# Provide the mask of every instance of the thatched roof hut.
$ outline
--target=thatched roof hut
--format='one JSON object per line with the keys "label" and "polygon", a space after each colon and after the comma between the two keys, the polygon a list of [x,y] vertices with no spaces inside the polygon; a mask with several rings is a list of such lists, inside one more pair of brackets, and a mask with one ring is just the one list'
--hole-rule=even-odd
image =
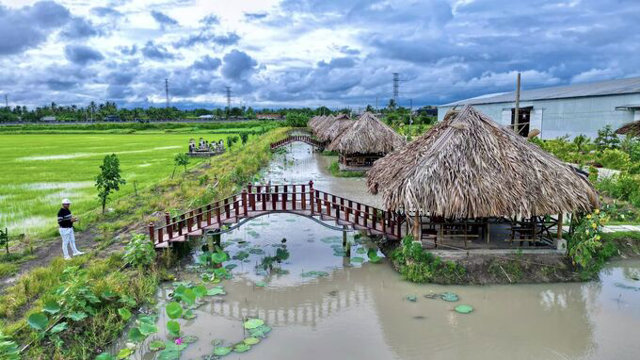
{"label": "thatched roof hut", "polygon": [[329,115],[324,117],[321,121],[316,122],[316,124],[313,130],[316,135],[317,136],[322,133],[335,122],[335,118],[333,115]]}
{"label": "thatched roof hut", "polygon": [[622,135],[628,135],[636,137],[640,137],[640,120],[639,120],[629,123],[628,123],[616,130],[616,133]]}
{"label": "thatched roof hut", "polygon": [[337,151],[343,154],[369,154],[378,153],[387,154],[405,145],[405,139],[391,128],[379,120],[371,112],[364,112],[354,124],[344,131],[329,144],[327,149],[333,151]]}
{"label": "thatched roof hut", "polygon": [[322,131],[317,132],[317,136],[319,140],[324,141],[333,141],[337,137],[343,132],[352,126],[356,122],[352,120],[351,121],[348,117],[340,116],[334,122],[327,127],[323,128]]}
{"label": "thatched roof hut", "polygon": [[409,211],[417,210],[423,214],[453,218],[507,217],[518,216],[526,217],[591,210],[599,205],[597,193],[587,179],[573,168],[507,128],[498,125],[485,115],[466,105],[462,110],[448,112],[443,121],[403,148],[375,162],[368,174],[367,184],[371,193],[381,193],[384,204],[390,210],[405,209]]}

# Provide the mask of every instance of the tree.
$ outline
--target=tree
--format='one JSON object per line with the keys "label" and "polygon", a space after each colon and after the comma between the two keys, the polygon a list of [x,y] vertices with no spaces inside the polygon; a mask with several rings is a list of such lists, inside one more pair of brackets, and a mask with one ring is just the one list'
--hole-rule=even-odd
{"label": "tree", "polygon": [[5,247],[7,255],[8,253],[9,255],[9,243],[8,230],[6,227],[4,230],[0,229],[0,247]]}
{"label": "tree", "polygon": [[286,115],[286,120],[285,122],[286,126],[295,127],[305,127],[307,126],[308,118],[309,118],[306,114],[292,112],[288,112]]}
{"label": "tree", "polygon": [[603,151],[605,149],[615,149],[619,147],[620,141],[619,139],[613,130],[610,125],[606,125],[605,127],[598,131],[598,135],[595,140],[595,144],[599,151]]}
{"label": "tree", "polygon": [[95,185],[98,191],[98,196],[101,201],[102,207],[102,212],[104,215],[107,200],[111,193],[119,190],[121,184],[123,185],[127,182],[122,178],[117,155],[113,154],[105,156],[102,166],[100,166],[101,172],[96,178],[96,183]]}
{"label": "tree", "polygon": [[183,153],[178,153],[174,158],[174,167],[171,178],[175,175],[175,171],[177,167],[182,166],[184,167],[184,173],[182,174],[186,173],[187,169],[187,165],[189,164],[189,160],[190,160],[187,154]]}
{"label": "tree", "polygon": [[227,140],[227,147],[229,150],[236,141],[237,143],[238,138],[235,136],[228,136],[226,140]]}

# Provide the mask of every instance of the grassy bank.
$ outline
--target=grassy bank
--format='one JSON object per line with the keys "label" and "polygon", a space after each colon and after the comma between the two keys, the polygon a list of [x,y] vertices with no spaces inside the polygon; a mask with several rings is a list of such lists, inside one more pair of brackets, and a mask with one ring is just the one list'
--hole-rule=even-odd
{"label": "grassy bank", "polygon": [[259,121],[232,122],[213,122],[191,123],[177,122],[155,123],[103,123],[81,124],[31,124],[0,126],[0,133],[44,132],[42,133],[71,131],[104,133],[107,131],[125,131],[129,130],[138,131],[154,131],[159,132],[167,130],[172,130],[189,129],[189,131],[198,130],[222,130],[231,128],[238,129],[257,129],[261,127],[267,130],[280,126],[280,123],[271,121]]}
{"label": "grassy bank", "polygon": [[366,171],[346,171],[340,170],[338,161],[333,161],[328,168],[328,169],[331,174],[332,175],[336,177],[343,177],[347,178],[352,177],[365,177],[366,175]]}
{"label": "grassy bank", "polygon": [[[128,321],[121,313],[123,308],[131,313],[153,299],[158,281],[167,277],[166,271],[156,265],[144,266],[133,266],[123,254],[123,247],[130,242],[130,234],[144,231],[144,224],[157,219],[152,214],[160,214],[167,209],[177,211],[201,205],[232,194],[253,178],[271,158],[270,143],[286,136],[286,128],[274,130],[260,137],[253,138],[244,146],[237,146],[209,163],[205,163],[176,178],[162,180],[134,196],[116,201],[113,205],[113,211],[103,216],[98,217],[90,229],[100,233],[100,248],[93,253],[65,262],[59,257],[50,264],[35,268],[19,278],[14,285],[6,289],[0,299],[0,319],[4,334],[8,335],[21,345],[31,344],[21,356],[25,359],[91,359],[121,334]],[[28,324],[31,315],[43,312],[48,313],[47,331],[36,330]],[[52,313],[52,301],[62,305],[63,309]],[[74,304],[62,319],[58,314],[66,311],[65,304]],[[70,314],[82,311],[90,316],[84,317]],[[92,308],[81,311],[75,307],[88,305]],[[65,322],[62,330],[56,325]]]}

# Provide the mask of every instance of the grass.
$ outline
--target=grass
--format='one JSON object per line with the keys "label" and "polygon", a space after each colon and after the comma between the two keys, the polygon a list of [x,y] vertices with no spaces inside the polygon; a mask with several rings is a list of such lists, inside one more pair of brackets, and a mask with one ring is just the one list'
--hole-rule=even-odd
{"label": "grass", "polygon": [[[88,282],[97,293],[102,293],[106,288],[121,296],[127,295],[133,298],[137,304],[130,309],[136,309],[153,300],[159,279],[164,277],[162,268],[125,268],[121,251],[117,251],[105,259],[96,252],[65,262],[60,256],[47,266],[35,268],[20,277],[14,285],[5,289],[4,295],[0,296],[0,316],[4,332],[12,337],[22,345],[33,342],[23,355],[24,359],[92,359],[120,335],[127,325],[117,314],[117,305],[108,302],[100,306],[97,314],[79,322],[69,322],[69,329],[62,334],[63,345],[46,340],[38,339],[36,332],[27,325],[26,320],[30,314],[41,310],[45,302],[56,295],[55,291],[61,284],[62,273],[67,266],[78,266],[87,270]],[[252,139],[246,146],[238,146],[218,157],[210,164],[205,164],[189,171],[185,176],[162,180],[141,191],[137,197],[122,198],[112,204],[114,211],[98,219],[101,227],[110,231],[122,227],[139,228],[140,223],[145,223],[152,219],[148,214],[169,209],[185,209],[199,206],[230,195],[251,180],[259,170],[269,162],[271,155],[269,144],[286,136],[287,128],[282,128]],[[217,179],[217,185],[199,183],[199,179],[204,175]],[[117,248],[123,246],[111,237],[105,234],[105,246],[114,242]]]}
{"label": "grass", "polygon": [[333,161],[330,165],[328,169],[333,176],[338,177],[349,178],[358,177],[362,177],[366,176],[366,171],[346,171],[340,170],[338,161]]}
{"label": "grass", "polygon": [[[186,151],[189,138],[196,137],[192,134],[159,134],[116,135],[112,134],[78,135],[74,134],[0,135],[0,161],[5,169],[0,176],[0,225],[8,227],[11,235],[25,232],[29,235],[38,235],[47,230],[55,229],[56,223],[55,215],[60,206],[61,198],[69,198],[73,202],[71,211],[81,216],[80,226],[82,227],[82,214],[95,209],[98,205],[94,183],[104,156],[111,153],[117,153],[120,161],[123,178],[128,181],[115,196],[119,198],[129,196],[134,193],[134,186],[139,191],[150,185],[170,176],[173,169],[173,157],[177,153]],[[203,135],[208,141],[226,139],[227,135]],[[206,160],[200,159],[191,159],[191,167]]]}

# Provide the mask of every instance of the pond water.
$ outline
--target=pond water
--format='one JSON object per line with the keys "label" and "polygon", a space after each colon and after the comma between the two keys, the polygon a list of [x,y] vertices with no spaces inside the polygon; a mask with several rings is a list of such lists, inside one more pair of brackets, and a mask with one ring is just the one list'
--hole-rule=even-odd
{"label": "pond water", "polygon": [[[600,281],[587,283],[484,286],[448,286],[411,284],[402,280],[383,258],[378,264],[368,261],[380,255],[372,244],[352,233],[346,234],[352,246],[350,258],[341,253],[342,232],[326,228],[312,220],[287,214],[277,214],[256,219],[221,238],[225,248],[233,258],[224,265],[232,264],[232,279],[221,282],[227,295],[205,297],[205,303],[193,311],[195,319],[180,321],[182,333],[200,338],[182,352],[181,359],[201,359],[211,355],[214,348],[212,341],[219,339],[225,344],[236,344],[246,336],[242,322],[247,318],[259,318],[272,328],[271,332],[247,353],[230,353],[224,358],[237,359],[560,359],[639,359],[640,351],[637,330],[640,325],[640,280],[640,261],[614,262],[601,272]],[[364,179],[336,179],[327,175],[326,168],[333,159],[311,152],[307,145],[293,145],[287,154],[277,156],[263,176],[273,182],[302,183],[314,178],[317,188],[375,205],[378,199],[366,193]],[[132,358],[155,359],[158,354],[147,350],[149,341],[168,339],[164,324],[169,320],[163,310],[158,312],[158,333],[149,337]],[[264,257],[273,255],[279,250],[288,254],[268,272],[261,269]],[[195,252],[193,265],[185,268],[183,281],[201,282]],[[158,293],[159,309],[167,302],[175,285],[165,283]],[[446,302],[428,295],[446,292],[457,293],[459,302]],[[452,309],[458,304],[470,304],[475,310],[469,314],[458,314]],[[116,347],[123,347],[126,342],[124,338]]]}

